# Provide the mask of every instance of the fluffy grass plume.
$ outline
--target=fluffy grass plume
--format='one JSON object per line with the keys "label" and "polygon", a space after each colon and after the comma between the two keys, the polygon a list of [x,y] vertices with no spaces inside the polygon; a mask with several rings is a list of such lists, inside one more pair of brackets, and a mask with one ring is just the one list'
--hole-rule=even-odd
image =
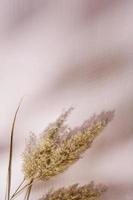
{"label": "fluffy grass plume", "polygon": [[[41,134],[39,138],[34,135],[32,135],[27,145],[23,155],[23,170],[25,179],[30,180],[41,180],[45,181],[54,176],[59,174],[59,173],[63,172],[80,158],[81,154],[87,150],[90,146],[96,137],[107,125],[113,116],[113,111],[107,112],[103,112],[99,115],[94,115],[91,119],[84,122],[81,126],[71,129],[66,125],[64,123],[67,117],[72,109],[70,109],[65,112],[53,123],[48,126],[45,131]],[[76,189],[78,187],[73,187]]]}
{"label": "fluffy grass plume", "polygon": [[106,190],[106,187],[99,185],[95,186],[92,181],[92,183],[82,186],[78,186],[78,184],[73,185],[66,188],[62,188],[55,191],[56,192],[51,192],[49,193],[45,196],[38,200],[98,200],[101,196]]}

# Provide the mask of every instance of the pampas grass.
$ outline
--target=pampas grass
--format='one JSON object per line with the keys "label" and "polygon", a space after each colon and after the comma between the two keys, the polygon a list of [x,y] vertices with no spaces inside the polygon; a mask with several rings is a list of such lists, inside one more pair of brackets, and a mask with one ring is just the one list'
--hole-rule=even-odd
{"label": "pampas grass", "polygon": [[40,199],[38,200],[95,200],[99,199],[104,192],[105,192],[107,188],[105,186],[101,185],[94,185],[94,184],[92,181],[91,183],[83,186],[79,186],[78,184],[73,185],[66,188],[61,188],[53,192],[48,193],[48,194]]}
{"label": "pampas grass", "polygon": [[[73,164],[80,159],[82,154],[89,148],[90,148],[94,140],[113,118],[114,111],[104,112],[98,115],[94,115],[91,119],[85,121],[82,125],[72,129],[65,123],[67,118],[73,109],[71,108],[69,109],[59,116],[57,120],[49,125],[38,138],[35,134],[30,136],[23,153],[23,164],[22,168],[24,176],[22,181],[13,194],[11,194],[12,176],[12,164],[13,146],[14,132],[15,124],[18,112],[20,108],[21,102],[16,111],[12,126],[10,140],[9,163],[8,168],[8,172],[7,187],[5,196],[5,200],[12,200],[16,198],[20,193],[25,192],[24,200],[29,200],[33,184],[38,181],[48,181],[52,177],[64,172],[66,170]],[[40,200],[97,200],[105,190],[105,187],[101,185],[96,187],[93,182],[87,185],[81,186],[77,184],[70,186],[66,188],[61,188],[40,198]]]}

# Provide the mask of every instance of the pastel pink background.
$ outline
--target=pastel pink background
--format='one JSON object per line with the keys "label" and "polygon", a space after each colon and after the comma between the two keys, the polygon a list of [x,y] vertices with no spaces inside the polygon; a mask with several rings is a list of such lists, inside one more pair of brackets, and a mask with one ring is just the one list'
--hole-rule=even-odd
{"label": "pastel pink background", "polygon": [[82,184],[87,183],[93,180],[99,183],[101,182],[109,186],[108,192],[103,196],[103,200],[133,200],[133,90],[133,0],[127,0],[59,0],[55,1],[49,0],[0,0],[0,120],[0,182],[0,199],[4,199],[4,194],[6,175],[8,153],[9,137],[13,116],[21,96],[25,96],[18,118],[16,126],[14,145],[13,188],[19,183],[22,177],[21,166],[22,162],[21,156],[25,143],[25,139],[31,131],[38,134],[66,108],[72,106],[76,107],[68,121],[72,126],[79,124],[94,113],[98,113],[104,110],[116,109],[116,113],[115,118],[96,140],[90,150],[86,152],[82,159],[74,165],[65,173],[54,178],[47,183],[38,183],[34,188],[31,200],[37,200],[40,195],[46,193],[49,189],[72,184],[78,182]]}

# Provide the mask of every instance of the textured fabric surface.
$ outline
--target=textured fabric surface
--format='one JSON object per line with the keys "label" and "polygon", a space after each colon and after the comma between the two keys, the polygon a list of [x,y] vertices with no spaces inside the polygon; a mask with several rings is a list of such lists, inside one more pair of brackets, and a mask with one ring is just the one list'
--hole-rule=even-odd
{"label": "textured fabric surface", "polygon": [[69,0],[65,1],[59,0],[55,1],[49,0],[1,0],[0,3],[0,107],[0,150],[1,154],[0,161],[0,199],[4,199],[4,194],[8,153],[9,137],[13,116],[21,96],[25,97],[19,113],[15,131],[14,150],[13,181],[13,190],[22,178],[21,165],[21,156],[24,146],[26,137],[32,132],[38,134],[52,121],[66,108],[74,105],[75,109],[69,119],[71,125],[81,124],[83,120],[90,117],[94,113],[98,113],[104,110],[109,110],[116,109],[115,118],[97,139],[90,150],[85,153],[84,157],[63,174],[58,176],[46,183],[38,183],[33,189],[33,194],[30,200],[35,200],[51,188],[57,188],[60,186],[69,185],[78,182],[82,184],[90,182],[92,180],[106,184],[110,188],[103,198],[107,200],[132,200],[133,198],[133,132],[133,28],[132,24],[133,14],[133,0]]}

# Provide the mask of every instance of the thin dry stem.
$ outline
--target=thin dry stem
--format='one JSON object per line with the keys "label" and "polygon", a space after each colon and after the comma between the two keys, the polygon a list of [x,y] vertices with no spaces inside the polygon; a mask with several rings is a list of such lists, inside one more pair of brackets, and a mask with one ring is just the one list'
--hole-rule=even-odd
{"label": "thin dry stem", "polygon": [[[13,200],[22,193],[25,189],[31,187],[29,186],[33,185],[33,180],[30,184],[30,182],[25,185],[19,190],[17,191],[15,195],[10,199]],[[37,180],[34,181],[34,182],[35,183]]]}
{"label": "thin dry stem", "polygon": [[25,177],[21,182],[20,184],[12,195],[10,199],[14,199],[12,198],[15,197],[16,194],[24,183],[25,181]]}
{"label": "thin dry stem", "polygon": [[22,100],[21,100],[17,109],[14,117],[11,131],[10,140],[10,146],[9,157],[8,172],[7,188],[7,194],[6,192],[7,196],[6,194],[7,200],[10,200],[11,183],[12,177],[12,164],[13,150],[13,146],[14,132],[15,124],[17,117],[18,112],[21,105]]}
{"label": "thin dry stem", "polygon": [[27,189],[26,194],[24,200],[29,200],[29,199],[31,192],[33,184],[33,180],[32,179]]}

